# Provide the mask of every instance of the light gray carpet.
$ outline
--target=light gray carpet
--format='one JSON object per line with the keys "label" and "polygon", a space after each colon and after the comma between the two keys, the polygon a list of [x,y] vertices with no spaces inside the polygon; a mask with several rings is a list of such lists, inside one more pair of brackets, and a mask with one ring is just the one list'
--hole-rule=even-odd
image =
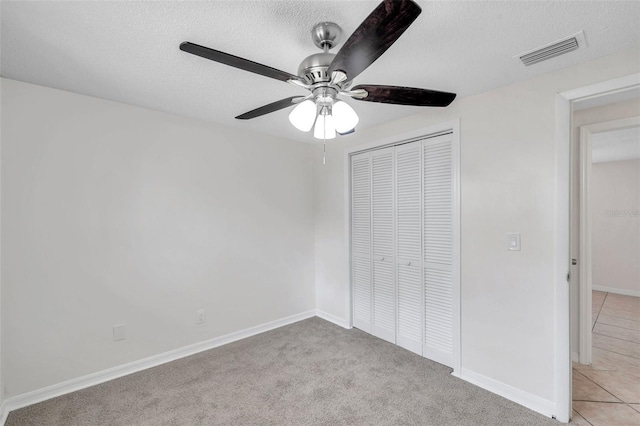
{"label": "light gray carpet", "polygon": [[450,369],[355,329],[346,330],[318,318],[313,318],[234,343],[12,412],[6,425],[306,425],[523,425],[560,425],[555,421],[449,375]]}

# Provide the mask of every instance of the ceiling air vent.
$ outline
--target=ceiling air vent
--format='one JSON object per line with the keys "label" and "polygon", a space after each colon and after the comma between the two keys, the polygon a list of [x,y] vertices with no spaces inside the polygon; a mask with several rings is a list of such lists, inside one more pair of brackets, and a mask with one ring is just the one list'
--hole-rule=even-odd
{"label": "ceiling air vent", "polygon": [[581,30],[580,32],[558,41],[552,43],[518,55],[516,55],[522,62],[526,66],[527,66],[564,54],[575,50],[581,47],[586,47],[586,43],[583,32]]}

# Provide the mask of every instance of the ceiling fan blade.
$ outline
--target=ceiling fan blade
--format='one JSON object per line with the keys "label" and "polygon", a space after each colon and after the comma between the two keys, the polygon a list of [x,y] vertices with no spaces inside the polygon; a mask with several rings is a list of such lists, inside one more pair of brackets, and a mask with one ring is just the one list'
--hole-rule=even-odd
{"label": "ceiling fan blade", "polygon": [[404,32],[418,16],[421,12],[421,8],[412,0],[384,0],[359,26],[344,44],[333,60],[327,71],[330,76],[335,71],[343,71],[351,81],[382,55]]}
{"label": "ceiling fan blade", "polygon": [[299,77],[283,71],[236,56],[219,51],[189,42],[184,42],[180,44],[180,49],[186,52],[227,65],[247,71],[275,79],[286,82],[290,80],[300,80]]}
{"label": "ceiling fan blade", "polygon": [[297,100],[301,100],[307,98],[303,96],[296,96],[292,97],[289,97],[255,109],[234,118],[243,120],[255,118],[260,116],[280,110],[298,103]]}
{"label": "ceiling fan blade", "polygon": [[[455,93],[444,92],[425,89],[396,86],[374,85],[359,85],[349,90],[353,93],[353,98],[357,100],[394,104],[416,106],[444,107],[449,105],[456,97]],[[363,90],[367,92],[366,96],[360,96],[357,92]]]}

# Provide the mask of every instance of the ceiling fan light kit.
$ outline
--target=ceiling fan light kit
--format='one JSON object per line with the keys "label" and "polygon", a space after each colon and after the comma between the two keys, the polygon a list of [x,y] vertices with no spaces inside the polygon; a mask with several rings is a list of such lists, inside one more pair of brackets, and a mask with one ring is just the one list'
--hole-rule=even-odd
{"label": "ceiling fan light kit", "polygon": [[354,109],[350,105],[343,101],[339,100],[334,103],[333,107],[333,111],[335,120],[335,127],[337,132],[341,134],[345,134],[349,133],[354,130],[360,120]]}
{"label": "ceiling fan light kit", "polygon": [[316,112],[317,108],[314,102],[310,100],[305,100],[299,104],[293,109],[289,115],[289,119],[292,125],[301,131],[306,132],[310,131],[314,124],[316,116]]}
{"label": "ceiling fan light kit", "polygon": [[338,97],[350,97],[357,100],[402,105],[440,107],[448,106],[454,99],[456,95],[452,93],[401,86],[361,85],[349,89],[353,80],[384,53],[404,32],[421,13],[421,9],[413,0],[383,0],[345,42],[336,55],[328,51],[339,43],[342,30],[336,23],[323,22],[314,26],[311,32],[313,43],[323,51],[313,54],[304,59],[298,68],[298,76],[283,71],[226,53],[188,42],[183,42],[179,47],[183,51],[234,67],[292,84],[310,91],[310,95],[285,98],[235,117],[239,119],[251,119],[295,105],[289,116],[290,123],[300,131],[308,132],[313,128],[315,138],[326,140],[335,138],[337,133],[341,135],[352,133],[359,122],[359,117],[353,108]]}
{"label": "ceiling fan light kit", "polygon": [[328,112],[326,107],[323,107],[316,120],[316,124],[314,128],[314,137],[321,140],[334,139],[336,136],[336,131],[333,116]]}

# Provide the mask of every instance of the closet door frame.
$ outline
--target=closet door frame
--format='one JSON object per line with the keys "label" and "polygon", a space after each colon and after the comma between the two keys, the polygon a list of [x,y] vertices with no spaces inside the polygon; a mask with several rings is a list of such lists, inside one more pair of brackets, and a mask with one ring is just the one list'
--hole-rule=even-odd
{"label": "closet door frame", "polygon": [[354,303],[352,277],[351,222],[351,156],[363,152],[407,143],[448,133],[452,133],[453,173],[453,202],[454,206],[453,219],[453,243],[454,265],[452,273],[453,287],[453,372],[454,376],[460,377],[462,365],[461,340],[461,299],[460,276],[460,171],[460,118],[450,121],[441,123],[367,143],[344,149],[344,191],[345,245],[347,249],[346,275],[349,285],[349,292],[347,304],[348,320],[349,327],[353,326],[353,309]]}

